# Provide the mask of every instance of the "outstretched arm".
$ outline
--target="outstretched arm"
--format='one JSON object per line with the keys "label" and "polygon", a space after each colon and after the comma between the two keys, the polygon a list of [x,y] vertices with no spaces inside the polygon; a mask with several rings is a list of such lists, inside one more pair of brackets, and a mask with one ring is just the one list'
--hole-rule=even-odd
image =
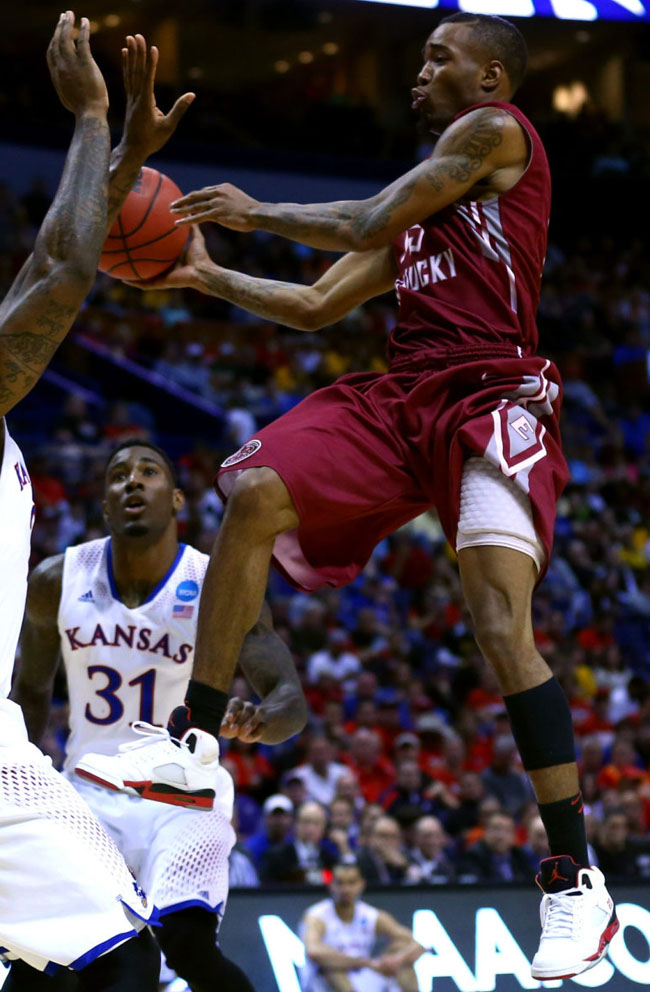
{"label": "outstretched arm", "polygon": [[54,681],[60,654],[60,640],[57,622],[61,591],[64,558],[62,554],[44,560],[34,569],[29,578],[26,608],[20,640],[20,661],[11,696],[22,708],[30,740],[39,745],[46,728]]}
{"label": "outstretched arm", "polygon": [[277,234],[316,248],[344,251],[365,251],[388,245],[397,235],[468,194],[480,180],[484,184],[505,171],[515,170],[514,182],[525,168],[528,152],[526,139],[522,128],[512,115],[493,107],[475,109],[444,130],[431,157],[395,181],[375,196],[365,200],[306,205],[260,203],[230,184],[224,184],[189,194],[175,203],[171,209],[180,217],[177,223],[199,223],[210,220],[239,231],[262,230]]}
{"label": "outstretched arm", "polygon": [[156,45],[148,49],[144,36],[137,34],[126,38],[126,47],[122,49],[122,64],[124,84],[127,100],[123,134],[120,142],[111,154],[107,225],[110,230],[125,199],[137,180],[140,169],[149,156],[160,150],[173,134],[180,120],[195,98],[194,94],[189,92],[178,98],[166,116],[157,106],[154,91],[156,71],[159,55]]}
{"label": "outstretched arm", "polygon": [[221,267],[212,261],[207,253],[203,237],[198,227],[194,227],[185,259],[161,280],[132,285],[145,289],[190,287],[233,303],[257,315],[303,331],[312,331],[334,323],[365,301],[394,287],[396,272],[392,249],[388,247],[366,252],[351,252],[339,259],[311,287],[256,277]]}
{"label": "outstretched arm", "polygon": [[63,105],[76,116],[75,129],[58,190],[37,237],[32,255],[25,263],[0,307],[0,417],[12,409],[34,386],[69,329],[78,310],[93,281],[106,230],[108,165],[110,138],[106,117],[108,98],[104,80],[91,54],[89,43],[89,20],[82,17],[77,43],[73,40],[74,16],[70,11],[61,15],[47,53],[48,64],[53,83]]}
{"label": "outstretched arm", "polygon": [[239,665],[243,674],[261,700],[258,706],[235,697],[230,700],[227,712],[222,725],[221,736],[229,738],[236,737],[245,742],[259,742],[267,744],[277,744],[300,732],[304,728],[307,718],[307,705],[292,657],[287,646],[275,631],[269,606],[265,601],[257,622],[245,639],[239,658]]}

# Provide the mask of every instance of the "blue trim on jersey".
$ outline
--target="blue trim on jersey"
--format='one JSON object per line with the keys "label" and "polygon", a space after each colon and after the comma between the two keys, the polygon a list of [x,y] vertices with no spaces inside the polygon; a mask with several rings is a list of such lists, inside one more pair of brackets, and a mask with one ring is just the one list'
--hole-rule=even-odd
{"label": "blue trim on jersey", "polygon": [[69,965],[67,967],[73,970],[81,970],[100,956],[118,944],[120,944],[133,937],[137,936],[137,932],[133,927],[131,929],[120,934],[115,935],[92,948],[78,958]]}
{"label": "blue trim on jersey", "polygon": [[[143,603],[138,606],[143,606],[151,602],[165,586],[178,566],[185,551],[187,545],[183,543],[179,543],[178,552],[169,570],[152,591]],[[114,579],[111,538],[109,537],[107,543],[107,571],[110,591],[114,599],[124,605],[120,598]]]}
{"label": "blue trim on jersey", "polygon": [[215,908],[205,901],[198,899],[192,899],[161,908],[158,912],[159,918],[189,908],[195,907],[204,909],[209,912],[223,917],[223,910],[224,904],[223,899]]}

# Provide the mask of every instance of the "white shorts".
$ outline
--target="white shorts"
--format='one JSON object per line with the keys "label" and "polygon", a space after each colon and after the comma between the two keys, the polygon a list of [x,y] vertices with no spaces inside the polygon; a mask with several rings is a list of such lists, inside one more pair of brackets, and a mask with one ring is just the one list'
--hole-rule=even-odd
{"label": "white shorts", "polygon": [[[400,987],[394,979],[387,978],[368,968],[365,968],[349,972],[347,976],[354,992],[400,992]],[[301,992],[332,992],[332,986],[328,983],[323,975],[314,970],[304,969],[300,981]]]}
{"label": "white shorts", "polygon": [[456,550],[469,547],[487,545],[504,547],[519,551],[534,559],[538,572],[543,568],[546,556],[544,548],[535,531],[530,500],[524,491],[486,458],[472,457],[464,463],[460,499],[460,513],[456,544]]}
{"label": "white shorts", "polygon": [[8,699],[0,699],[0,956],[8,960],[19,958],[41,971],[53,972],[60,966],[80,969],[136,934],[149,921],[155,921],[156,912],[127,867],[119,851],[70,784],[52,768],[51,759],[28,741],[21,709]]}
{"label": "white shorts", "polygon": [[71,774],[69,780],[88,804],[116,844],[128,864],[162,916],[179,909],[198,906],[222,916],[228,895],[228,856],[236,838],[231,822],[233,813],[234,789],[231,775],[221,767],[217,796],[213,810],[208,812],[168,805],[104,789]]}

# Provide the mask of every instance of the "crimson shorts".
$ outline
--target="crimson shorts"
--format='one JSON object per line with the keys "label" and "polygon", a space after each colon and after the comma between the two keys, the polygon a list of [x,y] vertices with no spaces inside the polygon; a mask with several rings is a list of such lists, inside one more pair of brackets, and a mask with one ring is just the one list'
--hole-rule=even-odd
{"label": "crimson shorts", "polygon": [[384,373],[350,374],[315,392],[257,434],[224,462],[216,480],[217,491],[226,500],[240,470],[268,465],[281,476],[290,493],[301,523],[296,530],[279,536],[274,545],[274,564],[293,586],[308,592],[325,585],[339,587],[357,577],[380,540],[432,506],[436,508],[447,539],[455,547],[463,462],[472,455],[485,456],[529,495],[536,531],[549,558],[552,544],[556,502],[568,479],[568,470],[561,450],[559,420],[561,385],[557,367],[542,357],[493,356],[463,362],[461,355],[448,356],[445,362],[424,357]]}

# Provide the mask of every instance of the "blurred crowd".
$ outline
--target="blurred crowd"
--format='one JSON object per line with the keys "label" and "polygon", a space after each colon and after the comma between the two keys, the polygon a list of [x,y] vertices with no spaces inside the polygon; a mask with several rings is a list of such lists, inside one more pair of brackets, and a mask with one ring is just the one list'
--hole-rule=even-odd
{"label": "blurred crowd", "polygon": [[[310,719],[304,734],[276,747],[224,742],[223,761],[235,778],[238,837],[231,864],[233,885],[322,883],[340,856],[354,851],[370,883],[408,885],[530,879],[547,848],[545,832],[518,757],[498,687],[474,643],[452,551],[445,542],[435,513],[425,514],[379,545],[361,577],[345,589],[304,596],[273,575],[268,589],[277,629],[291,649],[309,701]],[[609,876],[650,877],[650,413],[648,386],[650,343],[650,255],[641,237],[606,237],[594,219],[593,228],[551,237],[539,316],[541,353],[557,361],[565,380],[563,435],[572,479],[558,506],[555,554],[533,604],[536,642],[565,689],[573,712],[592,858]],[[60,380],[40,387],[16,414],[16,430],[28,460],[39,510],[33,536],[34,562],[103,533],[101,506],[104,462],[113,443],[137,435],[162,443],[173,455],[188,503],[180,518],[181,538],[208,552],[220,523],[221,507],[211,482],[221,459],[311,391],[347,371],[384,368],[384,345],[396,315],[391,295],[371,302],[319,335],[298,333],[252,317],[234,306],[190,292],[142,293],[101,275],[54,369]],[[212,228],[207,231],[210,252],[222,264],[283,281],[312,282],[331,264],[332,256],[261,234],[243,235]],[[0,283],[5,290],[28,251],[49,201],[38,181],[22,201],[0,187]],[[110,370],[116,366],[212,405],[211,430],[192,430],[192,406],[185,406],[176,431],[165,416],[170,394],[145,402],[113,385]],[[60,680],[46,747],[60,761],[65,738],[66,688]],[[593,189],[611,177],[612,162],[591,163]],[[248,685],[238,678],[232,691],[250,698]]]}

